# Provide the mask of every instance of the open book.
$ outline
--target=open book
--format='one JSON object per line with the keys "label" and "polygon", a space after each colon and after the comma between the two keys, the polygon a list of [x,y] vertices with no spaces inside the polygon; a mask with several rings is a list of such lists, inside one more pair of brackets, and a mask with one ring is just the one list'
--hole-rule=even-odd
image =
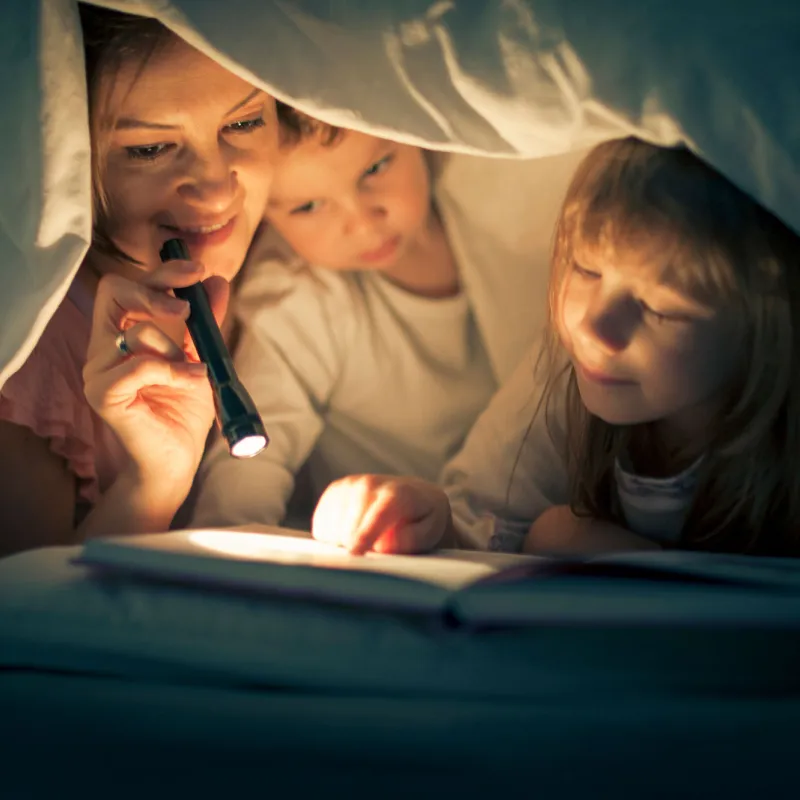
{"label": "open book", "polygon": [[482,552],[445,550],[419,557],[370,553],[357,557],[340,548],[311,539],[308,533],[275,527],[255,526],[246,528],[195,530],[93,539],[86,543],[76,561],[107,573],[193,584],[230,591],[255,592],[427,615],[449,614],[462,623],[480,625],[614,621],[632,623],[719,622],[741,620],[743,612],[752,615],[755,600],[760,611],[772,613],[773,605],[780,618],[800,628],[800,562],[695,553],[624,553],[586,559],[558,559]]}

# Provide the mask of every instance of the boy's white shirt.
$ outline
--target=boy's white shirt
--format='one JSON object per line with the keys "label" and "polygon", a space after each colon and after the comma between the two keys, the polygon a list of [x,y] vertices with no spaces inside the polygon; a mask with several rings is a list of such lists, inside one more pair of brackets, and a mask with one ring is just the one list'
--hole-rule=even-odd
{"label": "boy's white shirt", "polygon": [[354,473],[382,473],[418,476],[435,482],[445,462],[458,451],[469,428],[498,387],[465,293],[438,301],[404,292],[377,273],[341,273],[310,267],[296,258],[278,236],[268,231],[255,246],[235,307],[243,328],[235,357],[238,374],[257,404],[271,440],[267,449],[251,460],[238,461],[229,457],[224,441],[213,442],[200,471],[197,497],[191,523],[196,526],[281,522],[294,485],[294,477],[308,457],[313,500],[330,481]]}

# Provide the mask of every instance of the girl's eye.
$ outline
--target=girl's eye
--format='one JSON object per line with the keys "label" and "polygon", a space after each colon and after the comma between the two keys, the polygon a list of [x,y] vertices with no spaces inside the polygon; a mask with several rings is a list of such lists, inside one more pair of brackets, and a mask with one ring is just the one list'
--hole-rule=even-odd
{"label": "girl's eye", "polygon": [[364,177],[370,177],[379,174],[385,170],[393,159],[393,154],[390,154],[376,162],[366,170],[363,174]]}
{"label": "girl's eye", "polygon": [[163,155],[175,146],[171,144],[162,143],[156,144],[140,146],[131,146],[125,148],[130,159],[152,161]]}
{"label": "girl's eye", "polygon": [[238,121],[225,126],[225,130],[232,133],[249,133],[265,126],[265,121],[263,116],[258,116],[258,117],[250,119]]}
{"label": "girl's eye", "polygon": [[309,201],[309,202],[295,208],[291,210],[290,215],[299,215],[310,214],[319,208],[319,201]]}
{"label": "girl's eye", "polygon": [[649,306],[643,302],[639,302],[645,314],[659,324],[666,323],[688,322],[690,319],[687,315],[676,312],[659,312]]}
{"label": "girl's eye", "polygon": [[573,263],[573,268],[574,272],[584,278],[591,279],[597,279],[601,277],[599,273],[587,269],[583,267],[577,263]]}

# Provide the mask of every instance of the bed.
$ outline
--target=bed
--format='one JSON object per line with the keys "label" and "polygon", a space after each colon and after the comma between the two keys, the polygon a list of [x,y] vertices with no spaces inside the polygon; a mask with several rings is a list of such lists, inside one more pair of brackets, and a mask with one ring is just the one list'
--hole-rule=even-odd
{"label": "bed", "polygon": [[794,749],[800,708],[800,571],[792,561],[771,560],[751,568],[749,559],[738,560],[734,579],[728,562],[714,558],[696,561],[691,579],[658,554],[645,557],[663,572],[661,579],[611,574],[530,581],[518,600],[540,610],[537,624],[464,626],[442,617],[401,615],[345,605],[100,576],[73,562],[76,548],[50,548],[9,557],[0,564],[0,712],[4,797],[45,797],[74,784],[102,796],[150,791],[161,775],[181,796],[273,786],[303,797],[325,792],[394,796],[413,792],[506,795],[536,791],[541,797],[628,796],[796,797]]}

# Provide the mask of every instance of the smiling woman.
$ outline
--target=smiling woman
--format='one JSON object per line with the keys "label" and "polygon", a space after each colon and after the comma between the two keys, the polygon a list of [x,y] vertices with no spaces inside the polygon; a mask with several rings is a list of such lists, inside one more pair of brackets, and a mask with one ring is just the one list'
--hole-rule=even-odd
{"label": "smiling woman", "polygon": [[[116,28],[118,43],[109,42],[103,26],[110,13],[82,7],[87,43],[96,203],[96,233],[113,259],[104,268],[119,272],[120,252],[130,257],[124,260],[152,266],[162,242],[179,232],[208,272],[230,278],[238,271],[263,213],[277,142],[277,128],[273,98],[229,72],[176,37],[154,20],[128,20]],[[136,55],[119,56],[130,50]]]}
{"label": "smiling woman", "polygon": [[[24,367],[0,391],[0,516],[5,521],[0,554],[46,544],[71,542],[99,532],[165,530],[188,493],[213,419],[213,404],[204,364],[200,364],[185,329],[188,306],[169,291],[203,280],[217,318],[222,320],[227,301],[227,283],[237,274],[260,223],[268,195],[278,137],[274,100],[176,37],[157,21],[81,5],[92,140],[94,240],[71,288]],[[193,260],[160,264],[159,251],[165,241],[178,236],[188,244]]]}

